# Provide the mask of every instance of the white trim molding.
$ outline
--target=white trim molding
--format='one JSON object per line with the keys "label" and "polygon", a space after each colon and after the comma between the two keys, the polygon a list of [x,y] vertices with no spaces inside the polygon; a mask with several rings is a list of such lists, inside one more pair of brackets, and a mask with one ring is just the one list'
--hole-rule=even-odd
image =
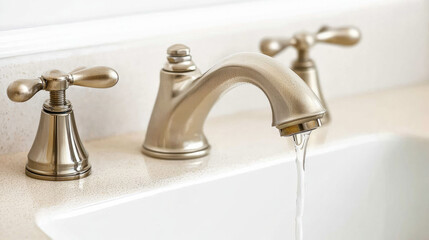
{"label": "white trim molding", "polygon": [[268,21],[296,18],[303,15],[307,16],[317,13],[329,13],[387,2],[389,0],[372,0],[350,1],[346,4],[341,0],[331,0],[325,1],[311,0],[293,1],[257,1],[209,6],[171,11],[156,12],[150,13],[72,23],[36,27],[11,30],[0,31],[0,58],[4,58],[60,50],[102,45],[155,37],[165,35],[172,35],[192,31],[209,29],[215,27],[222,28],[222,31],[235,31],[230,26],[245,24],[255,24]]}

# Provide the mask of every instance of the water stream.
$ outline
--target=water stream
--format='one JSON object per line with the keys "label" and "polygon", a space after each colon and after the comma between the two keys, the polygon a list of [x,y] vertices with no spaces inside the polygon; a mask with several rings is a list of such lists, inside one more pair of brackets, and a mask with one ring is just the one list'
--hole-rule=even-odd
{"label": "water stream", "polygon": [[305,185],[305,159],[306,149],[308,141],[311,131],[310,131],[299,134],[293,135],[293,139],[295,144],[296,159],[297,173],[297,192],[296,207],[295,230],[295,240],[303,240],[303,215],[304,207]]}

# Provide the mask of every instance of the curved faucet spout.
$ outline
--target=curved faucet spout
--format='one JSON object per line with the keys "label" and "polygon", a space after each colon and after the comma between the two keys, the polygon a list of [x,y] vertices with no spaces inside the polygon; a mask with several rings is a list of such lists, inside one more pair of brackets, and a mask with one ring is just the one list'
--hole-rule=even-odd
{"label": "curved faucet spout", "polygon": [[176,159],[192,158],[206,155],[209,149],[209,145],[203,133],[203,128],[205,120],[212,107],[222,94],[242,83],[251,83],[263,91],[269,100],[272,111],[272,125],[278,128],[282,136],[290,135],[316,128],[321,125],[319,119],[323,117],[325,110],[316,96],[293,71],[279,64],[276,60],[258,53],[239,53],[225,59],[204,74],[198,77],[192,72],[186,72],[178,77],[177,73],[173,73],[163,70],[161,72],[161,83],[157,99],[149,126],[143,148],[144,153],[156,157]]}

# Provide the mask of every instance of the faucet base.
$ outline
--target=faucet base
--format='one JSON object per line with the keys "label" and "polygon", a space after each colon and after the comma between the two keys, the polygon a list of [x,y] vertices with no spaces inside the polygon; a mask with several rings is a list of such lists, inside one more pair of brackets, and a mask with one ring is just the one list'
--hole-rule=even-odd
{"label": "faucet base", "polygon": [[86,168],[81,171],[68,175],[45,175],[34,172],[32,172],[27,166],[25,172],[27,176],[33,178],[41,180],[56,181],[62,181],[75,180],[87,177],[91,174],[91,167],[89,164]]}
{"label": "faucet base", "polygon": [[150,157],[151,157],[170,160],[182,160],[198,158],[203,157],[209,154],[210,150],[210,145],[206,148],[197,151],[191,152],[181,152],[183,153],[175,152],[164,152],[154,151],[143,146],[142,149],[142,153]]}

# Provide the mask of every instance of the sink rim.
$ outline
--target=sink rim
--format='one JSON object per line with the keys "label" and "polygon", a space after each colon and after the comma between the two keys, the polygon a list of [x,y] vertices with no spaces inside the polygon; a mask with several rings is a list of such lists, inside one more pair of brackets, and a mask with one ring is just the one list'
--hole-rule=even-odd
{"label": "sink rim", "polygon": [[[35,221],[37,226],[43,233],[47,234],[46,228],[52,223],[58,220],[70,218],[83,215],[134,201],[153,196],[157,194],[188,187],[194,185],[201,184],[255,171],[284,163],[293,163],[294,155],[290,153],[285,153],[280,156],[274,156],[272,161],[266,162],[249,167],[236,170],[199,179],[193,179],[189,181],[159,187],[140,192],[131,193],[105,200],[72,208],[62,209],[54,209],[50,208],[40,209],[35,215]],[[307,157],[314,157],[323,155],[372,142],[389,141],[429,141],[429,138],[411,135],[387,132],[374,134],[364,134],[342,139],[336,142],[315,146],[308,152]]]}

